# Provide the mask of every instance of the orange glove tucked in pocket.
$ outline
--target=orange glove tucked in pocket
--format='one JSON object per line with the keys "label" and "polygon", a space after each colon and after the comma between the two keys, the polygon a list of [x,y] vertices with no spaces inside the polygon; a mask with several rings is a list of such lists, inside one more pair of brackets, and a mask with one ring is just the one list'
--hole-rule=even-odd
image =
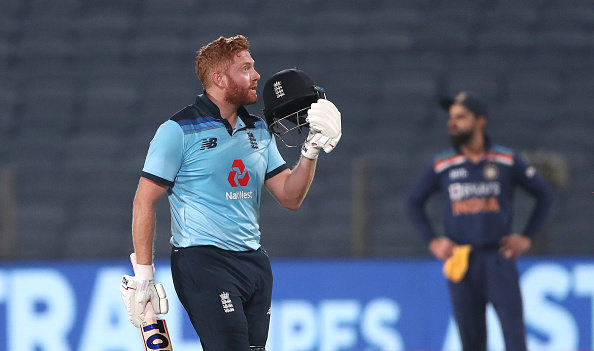
{"label": "orange glove tucked in pocket", "polygon": [[444,264],[443,269],[443,273],[447,279],[453,282],[460,282],[464,277],[467,271],[468,267],[469,255],[472,249],[472,245],[461,245],[454,248],[452,256],[447,259]]}

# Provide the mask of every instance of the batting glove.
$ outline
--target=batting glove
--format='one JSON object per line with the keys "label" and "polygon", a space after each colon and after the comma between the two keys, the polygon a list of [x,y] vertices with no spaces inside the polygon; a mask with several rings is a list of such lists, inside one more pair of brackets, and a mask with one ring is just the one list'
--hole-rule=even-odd
{"label": "batting glove", "polygon": [[341,114],[334,104],[328,100],[320,98],[317,102],[313,103],[308,111],[307,121],[309,124],[309,131],[308,136],[302,147],[302,155],[307,158],[312,159],[316,159],[322,149],[327,153],[331,152],[335,148],[341,137]]}
{"label": "batting glove", "polygon": [[142,321],[149,316],[156,314],[164,314],[168,312],[169,307],[165,291],[162,284],[154,284],[154,265],[141,265],[137,264],[135,255],[133,252],[131,259],[136,276],[124,275],[121,281],[120,290],[122,298],[130,320],[134,326],[139,327]]}

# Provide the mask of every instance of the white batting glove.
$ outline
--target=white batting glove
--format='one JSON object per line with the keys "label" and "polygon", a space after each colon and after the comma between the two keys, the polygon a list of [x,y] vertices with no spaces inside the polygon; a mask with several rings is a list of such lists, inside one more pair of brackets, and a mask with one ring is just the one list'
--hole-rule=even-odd
{"label": "white batting glove", "polygon": [[327,153],[331,152],[335,148],[341,137],[341,114],[334,104],[328,100],[324,99],[318,99],[318,101],[312,104],[308,112],[307,121],[309,124],[309,131],[308,136],[302,147],[302,155],[307,158],[312,159],[316,159],[322,149]]}
{"label": "white batting glove", "polygon": [[154,265],[141,265],[137,264],[135,254],[130,255],[135,275],[135,276],[124,275],[121,281],[120,290],[122,298],[130,320],[134,326],[139,327],[141,323],[146,318],[158,314],[164,314],[168,312],[168,302],[165,291],[162,284],[154,284]]}

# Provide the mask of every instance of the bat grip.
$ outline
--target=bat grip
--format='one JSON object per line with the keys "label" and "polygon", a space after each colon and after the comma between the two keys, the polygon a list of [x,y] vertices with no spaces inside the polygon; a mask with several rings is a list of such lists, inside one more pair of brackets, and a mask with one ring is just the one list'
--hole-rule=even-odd
{"label": "bat grip", "polygon": [[146,306],[145,309],[145,320],[155,318],[157,318],[157,316],[155,313],[151,302],[149,301]]}

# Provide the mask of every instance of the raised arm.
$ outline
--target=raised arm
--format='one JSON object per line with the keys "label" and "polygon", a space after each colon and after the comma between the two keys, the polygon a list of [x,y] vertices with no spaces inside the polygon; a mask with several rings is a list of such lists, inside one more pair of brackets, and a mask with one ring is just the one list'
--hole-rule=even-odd
{"label": "raised arm", "polygon": [[341,114],[334,104],[328,100],[320,98],[317,102],[313,103],[308,111],[307,120],[309,124],[309,131],[308,136],[302,147],[301,152],[302,155],[297,165],[291,170],[286,170],[268,179],[265,184],[281,205],[289,209],[295,210],[299,208],[308,191],[314,176],[317,160],[319,153],[323,150],[327,153],[331,152],[340,140],[342,134],[341,129]]}

